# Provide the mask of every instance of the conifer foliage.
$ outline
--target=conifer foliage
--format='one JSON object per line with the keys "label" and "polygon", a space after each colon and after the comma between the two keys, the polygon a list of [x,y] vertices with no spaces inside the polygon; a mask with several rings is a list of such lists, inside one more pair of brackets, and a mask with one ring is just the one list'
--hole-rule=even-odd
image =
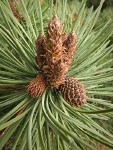
{"label": "conifer foliage", "polygon": [[[86,2],[85,0],[80,3],[76,0],[69,3],[65,0],[57,0],[54,5],[52,0],[43,1],[39,0],[17,0],[2,0],[0,3],[0,150],[5,149],[8,145],[10,149],[17,150],[18,149],[22,150],[23,149],[33,150],[38,149],[44,150],[61,149],[67,150],[71,149],[78,150],[83,150],[87,149],[94,150],[96,149],[96,144],[100,143],[109,147],[113,148],[113,135],[105,128],[104,123],[107,124],[113,113],[113,105],[111,100],[113,96],[113,90],[111,84],[113,81],[113,69],[111,65],[112,60],[110,56],[111,52],[113,49],[113,45],[109,45],[108,39],[113,33],[113,22],[109,21],[100,28],[94,28],[100,12],[104,0],[100,1],[100,5],[94,12],[92,8],[88,10],[85,8]],[[77,16],[73,19],[74,13]],[[11,6],[11,2],[13,2],[13,7]],[[14,143],[10,145],[7,143]]]}

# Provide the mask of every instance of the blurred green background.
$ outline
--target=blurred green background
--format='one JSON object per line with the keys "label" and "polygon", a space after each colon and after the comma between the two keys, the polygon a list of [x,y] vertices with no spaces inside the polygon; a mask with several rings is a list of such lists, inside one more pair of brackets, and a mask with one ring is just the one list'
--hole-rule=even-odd
{"label": "blurred green background", "polygon": [[[99,5],[101,0],[87,0],[87,6],[90,7],[93,5],[95,10]],[[103,5],[102,10],[109,7],[113,7],[113,0],[105,0],[105,1]]]}

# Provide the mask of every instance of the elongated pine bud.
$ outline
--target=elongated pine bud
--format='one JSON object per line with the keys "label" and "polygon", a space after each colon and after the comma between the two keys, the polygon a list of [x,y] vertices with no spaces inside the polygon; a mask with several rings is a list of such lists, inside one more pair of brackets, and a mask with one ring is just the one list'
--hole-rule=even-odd
{"label": "elongated pine bud", "polygon": [[46,86],[45,81],[42,75],[40,74],[38,74],[36,78],[33,79],[27,87],[27,89],[30,94],[33,98],[41,96],[45,90]]}
{"label": "elongated pine bud", "polygon": [[36,54],[37,54],[35,58],[36,62],[38,65],[40,69],[41,71],[44,65],[45,67],[47,65],[46,60],[46,38],[41,34],[40,34],[36,41]]}
{"label": "elongated pine bud", "polygon": [[52,87],[58,87],[64,80],[66,72],[65,63],[63,61],[62,44],[62,26],[61,22],[57,16],[55,15],[53,19],[50,22],[48,26],[47,34],[46,39],[47,40],[46,47],[46,59],[47,65],[43,66],[43,69],[42,69],[46,77],[47,83]]}
{"label": "elongated pine bud", "polygon": [[[18,10],[16,4],[14,0],[11,0],[9,1],[11,9],[14,15],[20,23],[22,21],[25,19],[23,17]],[[18,3],[18,0],[17,1]]]}
{"label": "elongated pine bud", "polygon": [[68,70],[73,60],[74,54],[76,49],[75,49],[77,41],[77,39],[76,35],[74,31],[73,31],[66,37],[68,38],[64,37],[65,39],[63,43],[63,52],[64,56],[63,59],[66,65],[67,70]]}
{"label": "elongated pine bud", "polygon": [[72,104],[75,104],[76,106],[80,106],[86,103],[87,98],[86,91],[82,83],[79,81],[71,77],[65,77],[65,79],[64,83],[63,83],[58,87],[60,88],[58,88],[62,95],[64,99],[68,102]]}
{"label": "elongated pine bud", "polygon": [[46,53],[48,60],[49,63],[50,61],[54,63],[61,59],[62,59],[62,32],[63,28],[61,22],[57,16],[56,14],[54,17],[50,22],[48,26],[47,37],[47,53]]}

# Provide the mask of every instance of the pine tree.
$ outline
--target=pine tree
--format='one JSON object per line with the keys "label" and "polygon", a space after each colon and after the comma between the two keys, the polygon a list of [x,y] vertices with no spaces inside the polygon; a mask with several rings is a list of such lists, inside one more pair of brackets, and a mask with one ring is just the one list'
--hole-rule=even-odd
{"label": "pine tree", "polygon": [[0,150],[5,149],[8,143],[12,142],[12,143],[9,149],[17,150],[16,149],[22,150],[23,149],[33,150],[37,149],[46,150],[54,149],[58,150],[63,149],[67,150],[71,149],[82,150],[88,149],[92,150],[96,150],[96,144],[100,143],[109,147],[113,148],[113,135],[105,127],[100,124],[101,120],[104,123],[108,122],[112,117],[113,111],[113,106],[112,102],[113,92],[112,86],[113,78],[112,58],[110,58],[111,51],[113,50],[113,45],[109,45],[109,38],[113,33],[113,22],[109,21],[100,28],[94,28],[100,12],[104,0],[100,1],[100,5],[94,12],[91,7],[88,11],[85,7],[86,2],[85,0],[80,3],[76,1],[69,3],[65,0],[57,0],[54,5],[52,0],[45,1],[37,0],[23,0],[13,1],[13,8],[10,2],[13,0],[2,0],[0,3]]}

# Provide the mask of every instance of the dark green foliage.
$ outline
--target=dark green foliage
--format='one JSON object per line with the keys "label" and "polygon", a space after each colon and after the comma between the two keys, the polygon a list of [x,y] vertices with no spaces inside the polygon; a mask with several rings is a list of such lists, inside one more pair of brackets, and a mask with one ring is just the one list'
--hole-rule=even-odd
{"label": "dark green foliage", "polygon": [[[87,0],[87,6],[90,7],[93,5],[95,10],[99,5],[101,0]],[[105,0],[104,4],[103,5],[102,9],[106,9],[105,8],[113,6],[113,0]]]}
{"label": "dark green foliage", "polygon": [[[110,20],[113,20],[113,5],[112,7],[108,7],[102,11],[99,17],[97,24],[97,26],[101,26],[105,24]],[[113,44],[113,34],[110,38],[110,44]],[[112,58],[113,58],[113,57],[112,56]]]}

